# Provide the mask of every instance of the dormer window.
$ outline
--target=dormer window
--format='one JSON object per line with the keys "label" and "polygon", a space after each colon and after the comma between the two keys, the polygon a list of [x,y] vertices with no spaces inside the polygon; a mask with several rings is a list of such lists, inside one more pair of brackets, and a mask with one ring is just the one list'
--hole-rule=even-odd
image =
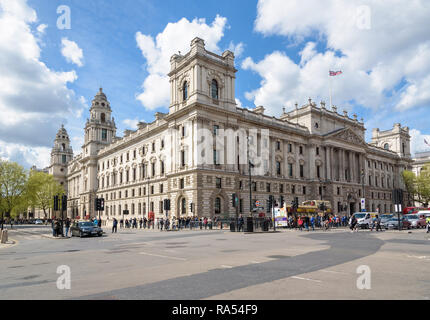
{"label": "dormer window", "polygon": [[188,83],[186,82],[184,82],[183,87],[183,101],[186,101],[188,98]]}
{"label": "dormer window", "polygon": [[211,94],[212,98],[218,100],[219,98],[218,86],[218,82],[214,79],[213,78],[211,85]]}

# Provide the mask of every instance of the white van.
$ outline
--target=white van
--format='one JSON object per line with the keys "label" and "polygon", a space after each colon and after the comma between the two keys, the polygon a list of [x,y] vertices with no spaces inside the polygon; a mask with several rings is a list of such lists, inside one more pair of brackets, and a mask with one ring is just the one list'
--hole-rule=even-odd
{"label": "white van", "polygon": [[373,223],[373,219],[377,214],[378,213],[360,212],[355,212],[353,216],[357,219],[357,223],[360,228],[367,228],[371,227]]}

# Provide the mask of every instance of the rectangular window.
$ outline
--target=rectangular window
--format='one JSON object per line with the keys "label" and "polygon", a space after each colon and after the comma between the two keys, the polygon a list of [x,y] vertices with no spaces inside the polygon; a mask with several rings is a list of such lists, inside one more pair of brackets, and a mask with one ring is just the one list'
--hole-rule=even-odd
{"label": "rectangular window", "polygon": [[161,194],[164,193],[164,185],[162,184],[160,184],[160,192]]}
{"label": "rectangular window", "polygon": [[154,186],[149,187],[151,188],[151,195],[155,194],[154,193]]}
{"label": "rectangular window", "polygon": [[301,145],[299,148],[299,152],[302,156],[303,152],[303,148]]}
{"label": "rectangular window", "polygon": [[215,165],[219,165],[218,158],[218,152],[215,150],[213,150],[213,160]]}
{"label": "rectangular window", "polygon": [[303,178],[304,176],[304,166],[302,165],[300,165],[300,177]]}
{"label": "rectangular window", "polygon": [[281,148],[281,143],[282,142],[278,141],[276,143],[276,148],[279,152]]}
{"label": "rectangular window", "polygon": [[180,189],[184,189],[184,179],[182,179],[184,178],[180,179]]}
{"label": "rectangular window", "polygon": [[66,155],[62,155],[62,162],[64,165],[67,161]]}
{"label": "rectangular window", "polygon": [[290,152],[291,154],[292,150],[292,144],[288,144],[288,152]]}
{"label": "rectangular window", "polygon": [[271,187],[270,183],[266,183],[266,192],[271,192]]}
{"label": "rectangular window", "polygon": [[218,135],[219,126],[218,125],[214,125],[213,130],[214,128],[214,133],[213,133],[215,136]]}
{"label": "rectangular window", "polygon": [[318,157],[319,153],[319,147],[316,147],[316,154]]}
{"label": "rectangular window", "polygon": [[320,178],[320,166],[317,166],[317,178]]}
{"label": "rectangular window", "polygon": [[289,177],[293,177],[293,164],[289,163],[291,164],[288,164],[289,170]]}
{"label": "rectangular window", "polygon": [[306,195],[306,188],[307,187],[303,186],[303,195]]}
{"label": "rectangular window", "polygon": [[284,185],[282,184],[280,184],[280,193],[284,193]]}
{"label": "rectangular window", "polygon": [[185,165],[185,151],[183,151],[185,150],[181,151],[181,166],[184,167]]}
{"label": "rectangular window", "polygon": [[276,163],[276,165],[277,175],[281,175],[281,164],[278,160]]}
{"label": "rectangular window", "polygon": [[216,188],[221,189],[222,187],[222,182],[221,178],[216,178]]}
{"label": "rectangular window", "polygon": [[295,185],[292,185],[292,194],[295,194]]}
{"label": "rectangular window", "polygon": [[252,187],[254,192],[258,191],[257,190],[257,183],[256,182],[252,182]]}
{"label": "rectangular window", "polygon": [[107,129],[102,129],[102,139],[103,141],[107,141]]}

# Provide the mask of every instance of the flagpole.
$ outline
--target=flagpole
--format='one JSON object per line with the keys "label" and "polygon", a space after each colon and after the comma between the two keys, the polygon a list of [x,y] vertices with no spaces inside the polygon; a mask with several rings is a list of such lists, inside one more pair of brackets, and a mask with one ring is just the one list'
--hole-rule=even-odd
{"label": "flagpole", "polygon": [[330,72],[329,75],[329,93],[330,105],[330,109],[333,105],[332,104],[332,82],[331,78],[333,77],[330,76]]}

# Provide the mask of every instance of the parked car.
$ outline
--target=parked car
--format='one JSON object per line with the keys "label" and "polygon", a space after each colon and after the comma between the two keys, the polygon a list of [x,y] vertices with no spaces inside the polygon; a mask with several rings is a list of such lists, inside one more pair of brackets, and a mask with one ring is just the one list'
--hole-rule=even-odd
{"label": "parked car", "polygon": [[37,225],[43,225],[43,221],[39,219],[37,220],[35,220],[34,224]]}
{"label": "parked car", "polygon": [[424,215],[412,214],[405,215],[405,217],[411,224],[411,227],[414,228],[425,228],[426,226],[426,221],[424,217]]}
{"label": "parked car", "polygon": [[380,216],[381,220],[381,225],[385,224],[386,222],[392,218],[393,218],[394,215],[392,214],[384,214]]}
{"label": "parked car", "polygon": [[[398,229],[399,227],[398,221],[398,217],[394,216],[384,224],[383,227],[385,227],[385,229]],[[411,222],[406,219],[405,217],[401,217],[400,220],[400,224],[401,222],[402,229],[410,229],[411,227]]]}
{"label": "parked car", "polygon": [[78,236],[82,238],[82,237],[87,236],[99,236],[99,237],[103,235],[103,230],[94,225],[92,222],[86,222],[79,221],[81,222],[74,222],[70,230],[71,230],[71,236]]}

